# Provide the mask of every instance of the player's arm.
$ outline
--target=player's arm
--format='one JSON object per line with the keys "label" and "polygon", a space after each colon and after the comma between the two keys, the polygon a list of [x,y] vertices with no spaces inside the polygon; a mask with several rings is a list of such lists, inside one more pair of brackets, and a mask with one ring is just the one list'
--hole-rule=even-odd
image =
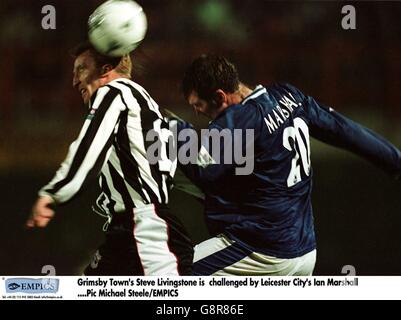
{"label": "player's arm", "polygon": [[55,213],[51,206],[65,203],[73,198],[89,181],[98,176],[101,169],[110,152],[114,134],[115,127],[118,122],[121,112],[125,106],[117,89],[105,86],[98,90],[91,109],[97,109],[93,115],[89,113],[77,139],[71,144],[66,158],[52,180],[39,191],[39,197],[32,210],[32,214],[27,223],[28,227],[38,226],[42,227],[46,226]]}
{"label": "player's arm", "polygon": [[[177,133],[178,161],[179,167],[188,178],[193,183],[202,190],[206,190],[214,187],[217,180],[221,177],[228,173],[234,172],[237,167],[235,163],[234,150],[239,147],[234,145],[234,139],[229,141],[224,140],[224,144],[221,140],[220,147],[212,146],[212,139],[207,137],[199,137],[191,124],[181,119],[179,120],[170,121],[170,128],[174,131],[175,129]],[[183,163],[179,156],[184,154],[186,150],[194,150],[198,150],[197,157],[188,163]],[[212,125],[207,129],[214,130],[216,134],[224,130],[216,125]],[[243,149],[247,141],[244,137],[242,137]],[[223,129],[230,131],[231,138],[233,136],[233,130],[229,129]],[[228,157],[232,161],[224,161]],[[243,155],[245,150],[241,149]],[[172,122],[176,127],[172,126]]]}
{"label": "player's arm", "polygon": [[312,136],[328,144],[342,148],[352,152],[366,159],[387,172],[397,178],[401,177],[401,151],[381,136],[344,116],[332,109],[321,105],[311,97],[306,96],[304,101],[310,122],[310,130]]}
{"label": "player's arm", "polygon": [[[170,118],[169,123],[170,129],[175,133],[177,146],[178,166],[189,180],[202,190],[206,188],[208,183],[210,183],[224,172],[224,167],[215,164],[215,161],[210,154],[207,145],[206,147],[204,141],[200,141],[199,137],[192,124],[177,117],[173,118]],[[184,163],[181,158],[185,150],[197,150],[196,158],[187,163]]]}

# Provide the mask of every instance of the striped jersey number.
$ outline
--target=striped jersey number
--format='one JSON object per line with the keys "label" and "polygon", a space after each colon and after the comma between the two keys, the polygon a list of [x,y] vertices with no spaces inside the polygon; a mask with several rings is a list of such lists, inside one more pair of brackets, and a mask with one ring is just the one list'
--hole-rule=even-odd
{"label": "striped jersey number", "polygon": [[[300,118],[294,118],[294,126],[285,128],[283,134],[283,145],[287,150],[295,152],[295,155],[291,162],[291,169],[287,179],[287,186],[291,187],[301,181],[301,166],[302,165],[303,172],[308,176],[310,175],[310,169],[311,165],[310,158],[310,147],[309,132],[308,127],[304,120]],[[301,164],[300,166],[298,163],[301,157]]]}

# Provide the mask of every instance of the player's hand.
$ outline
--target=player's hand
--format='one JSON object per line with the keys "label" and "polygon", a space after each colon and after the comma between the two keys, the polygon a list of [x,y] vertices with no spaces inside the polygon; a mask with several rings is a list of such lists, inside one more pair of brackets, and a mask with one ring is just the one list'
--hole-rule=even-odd
{"label": "player's hand", "polygon": [[51,206],[54,202],[52,198],[45,196],[43,196],[38,198],[34,205],[32,209],[32,213],[29,219],[27,221],[25,226],[29,228],[38,227],[45,228],[51,219],[54,217],[55,213]]}

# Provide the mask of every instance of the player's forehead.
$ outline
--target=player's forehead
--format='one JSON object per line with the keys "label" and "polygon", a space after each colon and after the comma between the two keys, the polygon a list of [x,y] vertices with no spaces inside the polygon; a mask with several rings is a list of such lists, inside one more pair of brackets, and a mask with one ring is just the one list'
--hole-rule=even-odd
{"label": "player's forehead", "polygon": [[95,67],[95,61],[92,55],[88,49],[77,56],[74,61],[73,70],[75,71],[82,68],[88,68]]}
{"label": "player's forehead", "polygon": [[191,105],[198,105],[204,101],[200,99],[198,94],[197,92],[193,90],[189,95],[188,98],[188,103]]}

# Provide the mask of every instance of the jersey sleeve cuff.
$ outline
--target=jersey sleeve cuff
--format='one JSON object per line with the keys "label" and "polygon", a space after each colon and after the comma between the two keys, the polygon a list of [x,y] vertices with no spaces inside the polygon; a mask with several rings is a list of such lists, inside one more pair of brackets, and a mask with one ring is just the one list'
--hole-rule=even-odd
{"label": "jersey sleeve cuff", "polygon": [[57,205],[57,201],[56,200],[53,196],[42,190],[41,189],[38,193],[38,196],[41,197],[46,197],[51,199],[53,205]]}

